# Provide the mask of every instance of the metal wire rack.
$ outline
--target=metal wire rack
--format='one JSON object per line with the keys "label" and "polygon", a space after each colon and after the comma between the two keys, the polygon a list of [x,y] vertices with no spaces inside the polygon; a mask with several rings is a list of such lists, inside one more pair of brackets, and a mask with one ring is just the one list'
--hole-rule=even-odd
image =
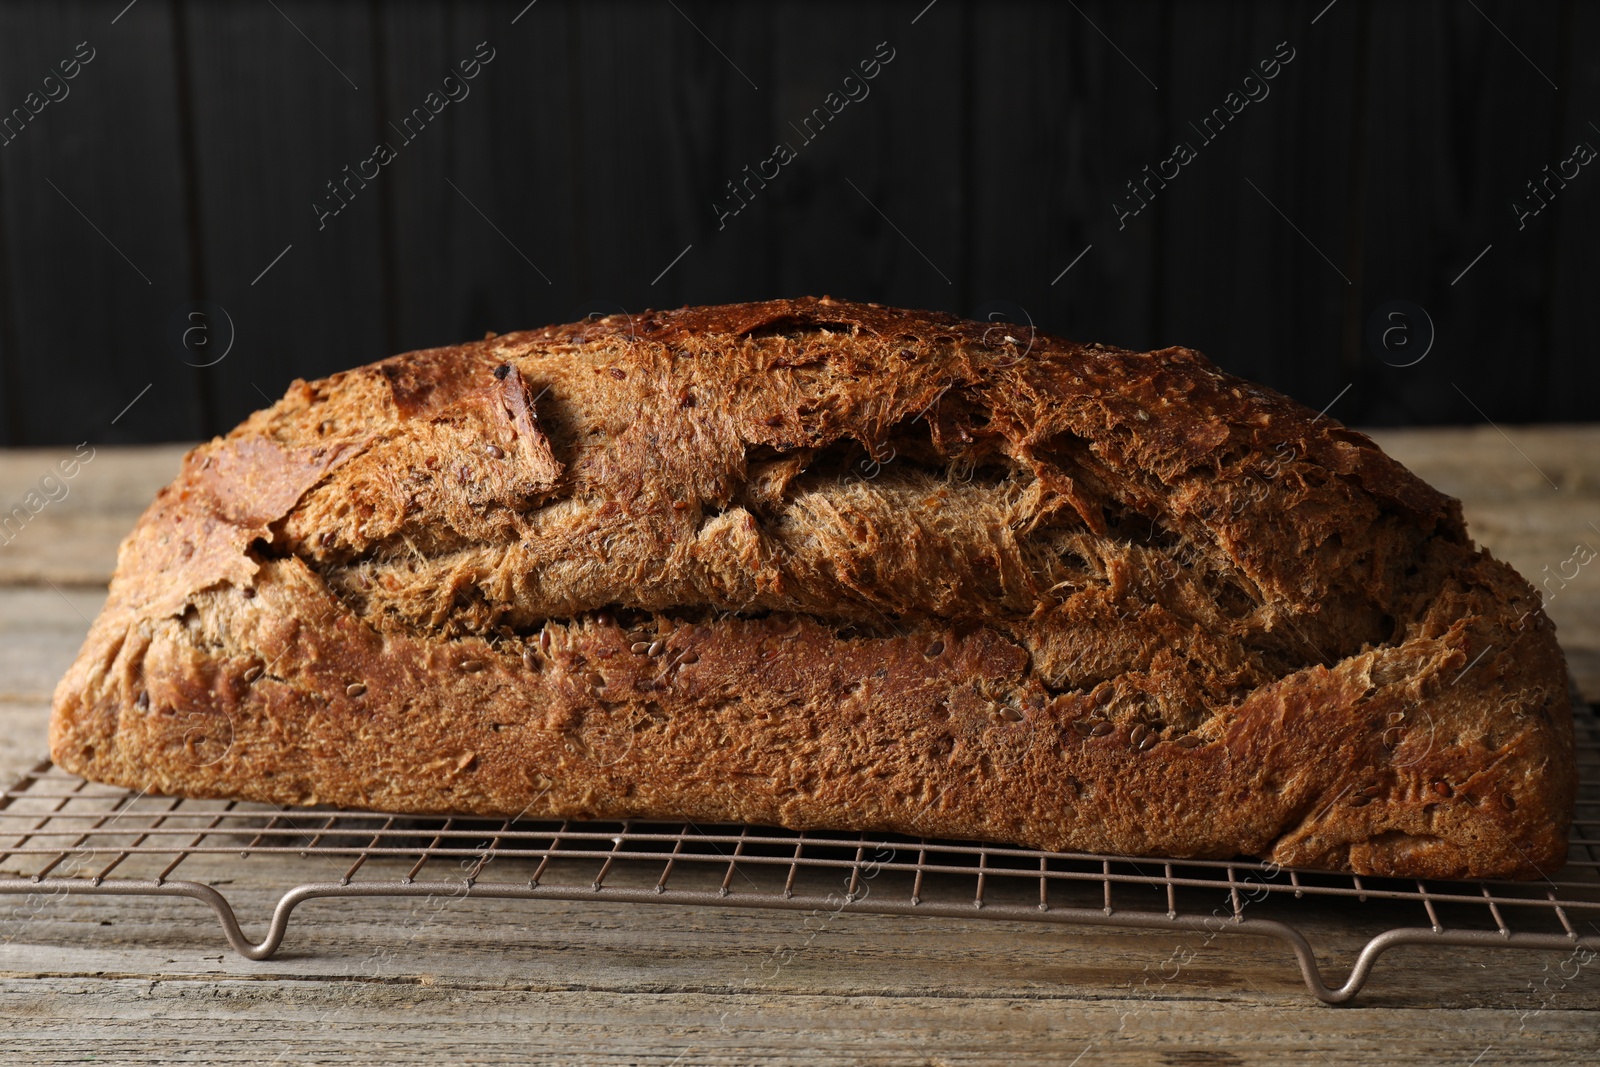
{"label": "metal wire rack", "polygon": [[[1328,1004],[1346,1003],[1361,990],[1381,954],[1399,944],[1600,952],[1600,716],[1578,703],[1579,800],[1566,870],[1543,881],[1404,881],[1281,868],[1257,862],[1118,857],[874,834],[810,832],[676,822],[572,822],[526,819],[419,818],[344,810],[276,809],[243,803],[148,796],[86,782],[43,761],[0,796],[0,893],[27,894],[42,902],[67,894],[182,896],[211,906],[232,948],[259,961],[279,950],[296,907],[315,898],[452,896],[907,914],[1138,928],[1204,935],[1272,937],[1292,950],[1309,991]],[[1368,902],[1385,902],[1384,923],[1397,907],[1415,918],[1370,938],[1342,983],[1328,984],[1298,920],[1333,905],[1354,916]],[[261,941],[247,937],[220,886],[283,889]]]}

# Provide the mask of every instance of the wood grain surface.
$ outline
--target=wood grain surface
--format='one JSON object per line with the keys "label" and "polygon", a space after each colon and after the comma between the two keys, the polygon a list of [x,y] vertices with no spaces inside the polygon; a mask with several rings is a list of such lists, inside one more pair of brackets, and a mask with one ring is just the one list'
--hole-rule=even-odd
{"label": "wood grain surface", "polygon": [[[0,898],[0,1038],[16,1063],[579,1063],[676,1065],[766,1063],[937,1064],[1475,1064],[1594,1063],[1600,1043],[1600,968],[1552,953],[1400,948],[1384,956],[1354,1007],[1325,1008],[1309,997],[1288,952],[1277,943],[1245,937],[1204,939],[1121,930],[958,919],[840,915],[823,922],[797,913],[539,901],[322,900],[303,905],[278,956],[255,964],[230,952],[209,909],[187,899]],[[0,771],[9,779],[43,753],[50,692],[100,605],[119,537],[177,467],[182,448],[104,449],[0,551]],[[1473,536],[1531,577],[1561,572],[1577,543],[1599,546],[1600,426],[1380,432],[1382,446],[1438,486],[1463,498]],[[1600,697],[1600,563],[1546,593],[1576,675],[1591,698]],[[1296,909],[1329,977],[1342,975],[1368,937],[1416,918],[1408,910],[1369,903]],[[61,455],[48,450],[0,453],[0,499],[19,499]],[[250,934],[260,937],[276,893],[225,886]],[[224,882],[228,862],[208,859],[184,875]],[[795,954],[775,975],[763,962],[785,948]],[[1186,966],[1165,965],[1178,951],[1194,952]]]}

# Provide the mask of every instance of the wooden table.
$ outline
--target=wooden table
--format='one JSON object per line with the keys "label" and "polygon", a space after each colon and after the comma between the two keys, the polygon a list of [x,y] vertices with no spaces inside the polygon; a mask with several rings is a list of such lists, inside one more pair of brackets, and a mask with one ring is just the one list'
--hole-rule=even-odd
{"label": "wooden table", "polygon": [[[0,1042],[8,1062],[467,1063],[570,1062],[680,1064],[751,1062],[1161,1064],[1595,1063],[1600,1054],[1600,960],[1564,978],[1558,954],[1398,949],[1385,956],[1355,1007],[1325,1008],[1309,997],[1287,952],[1278,943],[1219,938],[1170,982],[1142,983],[1176,947],[1173,935],[974,920],[842,915],[818,927],[794,912],[470,900],[417,923],[415,900],[319,901],[298,911],[288,944],[272,961],[252,964],[228,951],[209,911],[190,901],[70,897],[24,919],[0,899]],[[182,448],[100,449],[59,501],[50,502],[0,549],[0,770],[8,779],[44,754],[49,694],[99,608],[119,537],[177,468]],[[1578,543],[1600,547],[1600,428],[1484,429],[1378,432],[1381,444],[1433,483],[1464,500],[1473,535],[1536,582],[1560,571]],[[1600,564],[1553,589],[1548,605],[1583,692],[1600,699]],[[1308,925],[1328,967],[1344,963],[1385,922],[1383,911],[1351,906],[1344,915],[1324,907]],[[9,510],[71,449],[0,453],[0,500]],[[774,979],[760,964],[785,945],[798,952]],[[243,918],[258,924],[271,900],[242,897]]]}

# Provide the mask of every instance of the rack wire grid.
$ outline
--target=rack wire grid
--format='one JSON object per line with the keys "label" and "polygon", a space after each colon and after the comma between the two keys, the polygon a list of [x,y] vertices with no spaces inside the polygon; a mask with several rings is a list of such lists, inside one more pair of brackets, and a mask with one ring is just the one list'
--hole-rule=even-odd
{"label": "rack wire grid", "polygon": [[[182,896],[211,906],[231,947],[250,960],[265,960],[280,948],[296,907],[314,898],[450,896],[857,912],[1096,925],[1205,935],[1206,942],[1243,935],[1276,939],[1292,950],[1308,989],[1326,1004],[1345,1004],[1362,989],[1380,955],[1397,945],[1467,946],[1572,952],[1600,950],[1600,718],[1593,707],[1576,702],[1580,787],[1567,867],[1556,878],[1528,882],[1395,880],[1285,868],[1256,861],[1208,861],[1059,852],[884,834],[803,832],[743,826],[651,821],[595,822],[518,819],[421,818],[333,809],[278,809],[245,803],[150,796],[90,783],[42,761],[0,797],[0,893],[28,894],[44,902],[65,894]],[[1370,938],[1342,983],[1327,981],[1301,923],[1321,910],[1343,920],[1415,916]],[[283,888],[262,941],[250,940],[220,887]]]}

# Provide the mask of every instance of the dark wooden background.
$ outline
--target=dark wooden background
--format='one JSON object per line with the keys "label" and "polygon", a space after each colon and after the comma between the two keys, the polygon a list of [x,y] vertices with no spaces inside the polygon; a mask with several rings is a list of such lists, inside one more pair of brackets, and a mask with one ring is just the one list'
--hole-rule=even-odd
{"label": "dark wooden background", "polygon": [[[1600,4],[1522,0],[986,3],[957,0],[751,5],[690,0],[380,3],[110,1],[0,5],[0,114],[8,114],[85,40],[96,58],[0,151],[0,441],[16,445],[190,439],[224,430],[300,376],[313,377],[397,352],[603,312],[815,293],[1023,319],[1058,335],[1138,347],[1183,344],[1352,422],[1374,424],[1593,419],[1600,411],[1597,317],[1600,162],[1587,167],[1520,231],[1511,202],[1580,140],[1600,144]],[[1295,60],[1123,230],[1110,205],[1146,164],[1154,164],[1283,40]],[[312,205],[346,164],[354,166],[482,40],[496,51],[483,73],[320,232]],[[744,166],[758,161],[884,40],[896,58],[757,198],[719,232],[713,205]],[[1423,307],[1436,332],[1428,357],[1411,367],[1389,367],[1362,343],[1367,318],[1392,299]],[[186,314],[209,307],[210,332],[178,341]]]}

